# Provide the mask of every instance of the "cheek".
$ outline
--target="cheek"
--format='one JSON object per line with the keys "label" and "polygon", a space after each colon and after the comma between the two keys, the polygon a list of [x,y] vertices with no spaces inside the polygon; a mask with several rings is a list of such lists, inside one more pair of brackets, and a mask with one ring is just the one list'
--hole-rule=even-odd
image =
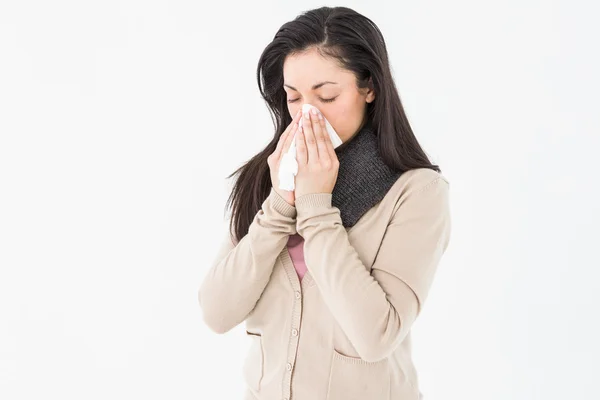
{"label": "cheek", "polygon": [[[336,101],[330,104],[321,104],[316,106],[320,110],[336,131],[342,140],[344,141],[354,133],[353,128],[356,124],[356,121],[360,121],[361,115],[356,109],[356,105],[352,102],[344,101]],[[302,102],[296,103],[288,103],[288,111],[292,119],[302,107]]]}
{"label": "cheek", "polygon": [[294,114],[295,116],[295,111],[297,111],[297,109],[295,109],[295,107],[288,104],[288,111],[291,117],[293,118]]}
{"label": "cheek", "polygon": [[341,104],[331,105],[326,111],[324,108],[323,113],[329,121],[332,126],[336,131],[342,140],[344,141],[353,134],[352,128],[355,124],[355,120],[361,116],[356,114],[353,106],[348,104]]}
{"label": "cheek", "polygon": [[293,103],[288,103],[288,110],[290,117],[291,118],[293,119],[297,112],[299,112],[301,109],[301,104]]}

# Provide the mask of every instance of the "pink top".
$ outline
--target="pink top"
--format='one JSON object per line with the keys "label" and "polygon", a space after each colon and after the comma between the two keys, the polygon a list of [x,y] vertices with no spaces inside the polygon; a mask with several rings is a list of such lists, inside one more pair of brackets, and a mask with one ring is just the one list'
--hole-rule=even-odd
{"label": "pink top", "polygon": [[290,235],[288,239],[287,248],[295,268],[300,280],[302,279],[307,270],[304,258],[304,249],[303,251],[304,240],[301,235],[295,234],[294,235]]}

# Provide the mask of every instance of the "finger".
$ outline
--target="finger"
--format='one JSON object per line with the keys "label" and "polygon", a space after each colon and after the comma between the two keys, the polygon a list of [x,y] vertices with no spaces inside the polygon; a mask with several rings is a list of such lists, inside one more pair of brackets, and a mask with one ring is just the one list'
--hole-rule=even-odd
{"label": "finger", "polygon": [[284,143],[283,146],[282,153],[286,153],[288,151],[295,139],[295,137],[298,131],[298,123],[294,122],[292,126],[292,129],[286,138]]}
{"label": "finger", "polygon": [[293,128],[294,124],[296,124],[301,116],[301,111],[298,111],[296,115],[294,117],[292,121],[281,135],[278,141],[276,148],[274,152],[276,154],[277,158],[280,158],[286,141],[290,135],[290,133]]}
{"label": "finger", "polygon": [[[307,165],[307,146],[306,148],[304,129],[298,128],[296,135],[296,158],[299,166]],[[301,119],[300,123],[304,122]]]}
{"label": "finger", "polygon": [[288,130],[286,129],[280,136],[276,146],[276,148],[274,152],[274,154],[278,159],[280,156],[282,151],[283,145],[286,139],[289,134]]}
{"label": "finger", "polygon": [[329,135],[326,141],[326,145],[330,161],[338,161],[338,157],[332,142],[331,137],[330,139]]}
{"label": "finger", "polygon": [[314,163],[319,162],[319,156],[316,141],[312,127],[312,113],[308,112],[303,116],[303,131],[305,138],[308,159],[307,162],[310,163]]}
{"label": "finger", "polygon": [[331,138],[326,130],[326,122],[324,116],[320,122],[320,123],[324,132],[327,132],[325,135],[325,143],[327,151],[330,161],[337,161],[338,159],[333,143]]}
{"label": "finger", "polygon": [[311,109],[316,112],[311,115],[313,122],[313,129],[316,141],[320,162],[324,165],[328,164],[330,160],[329,152],[327,148],[327,144],[328,135],[322,114],[314,109]]}
{"label": "finger", "polygon": [[291,130],[295,122],[296,124],[299,122],[302,115],[302,111],[303,110],[299,109],[292,120],[292,121],[288,127]]}

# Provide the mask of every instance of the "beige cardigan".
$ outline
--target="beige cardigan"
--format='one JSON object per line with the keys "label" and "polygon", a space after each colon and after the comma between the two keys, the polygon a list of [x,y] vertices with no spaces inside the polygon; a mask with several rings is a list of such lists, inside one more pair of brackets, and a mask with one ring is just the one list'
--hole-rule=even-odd
{"label": "beige cardigan", "polygon": [[[246,399],[275,400],[417,400],[421,398],[416,371],[411,358],[411,327],[423,307],[439,262],[449,243],[451,228],[448,179],[428,168],[418,168],[403,173],[381,202],[374,206],[349,231],[342,226],[339,209],[332,207],[332,194],[310,194],[299,197],[294,208],[272,190],[254,219],[246,236],[235,245],[228,235],[197,292],[205,323],[216,333],[225,333],[245,320],[247,337],[251,342],[243,371],[247,387]],[[304,253],[308,270],[300,283],[286,247],[288,236],[297,232],[305,238]]]}

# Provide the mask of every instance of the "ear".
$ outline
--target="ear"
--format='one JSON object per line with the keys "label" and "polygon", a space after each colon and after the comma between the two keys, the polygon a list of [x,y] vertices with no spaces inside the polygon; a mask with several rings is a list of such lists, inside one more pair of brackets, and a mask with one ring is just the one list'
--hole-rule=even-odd
{"label": "ear", "polygon": [[375,98],[375,94],[374,87],[371,76],[369,79],[367,93],[366,98],[366,102],[369,103],[373,102]]}

